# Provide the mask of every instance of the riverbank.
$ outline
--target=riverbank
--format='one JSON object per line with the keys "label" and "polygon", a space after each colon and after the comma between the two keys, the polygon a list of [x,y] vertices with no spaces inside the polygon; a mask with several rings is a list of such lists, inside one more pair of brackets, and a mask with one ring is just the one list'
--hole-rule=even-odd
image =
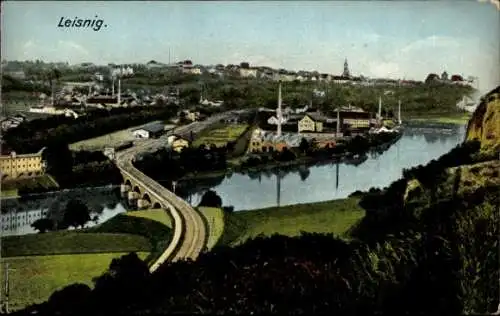
{"label": "riverbank", "polygon": [[312,203],[289,205],[285,206],[246,211],[238,211],[230,213],[223,213],[223,226],[222,233],[217,242],[217,246],[236,246],[245,242],[250,239],[260,236],[270,236],[277,234],[291,237],[300,235],[303,232],[333,234],[343,238],[350,239],[349,230],[364,217],[365,211],[358,205],[359,199],[354,197],[350,198]]}
{"label": "riverbank", "polygon": [[407,114],[403,121],[416,122],[423,122],[439,124],[439,123],[444,124],[449,124],[462,125],[466,124],[469,120],[473,114],[466,112],[461,113],[432,113],[428,114],[414,113]]}
{"label": "riverbank", "polygon": [[226,170],[216,170],[208,172],[198,173],[189,173],[177,180],[180,181],[190,181],[200,179],[207,179],[221,177],[233,173],[238,173],[245,174],[278,169],[283,168],[290,167],[305,166],[310,167],[320,163],[329,163],[334,162],[352,164],[356,165],[366,160],[367,154],[371,151],[383,151],[388,149],[393,144],[399,140],[403,133],[399,133],[392,138],[385,142],[378,142],[375,137],[365,150],[365,151],[359,154],[355,155],[346,151],[342,153],[311,156],[307,156],[301,155],[290,161],[278,161],[270,159],[265,161],[266,162],[253,166],[243,166],[243,162],[248,158],[245,156],[228,160],[228,166]]}

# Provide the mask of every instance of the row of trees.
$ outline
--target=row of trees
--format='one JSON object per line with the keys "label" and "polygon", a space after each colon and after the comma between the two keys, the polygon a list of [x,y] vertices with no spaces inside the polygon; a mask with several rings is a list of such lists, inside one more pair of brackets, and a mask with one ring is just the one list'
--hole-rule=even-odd
{"label": "row of trees", "polygon": [[143,124],[153,120],[162,119],[168,119],[174,117],[177,111],[177,107],[150,107],[146,108],[119,108],[108,110],[98,110],[90,111],[84,116],[75,119],[63,116],[54,116],[42,119],[38,119],[24,122],[16,128],[9,130],[2,136],[9,147],[19,153],[31,153],[39,151],[43,147],[47,147],[73,143],[78,141],[95,137],[133,126]]}
{"label": "row of trees", "polygon": [[206,172],[224,170],[227,168],[227,159],[228,149],[225,147],[208,146],[202,145],[197,148],[185,148],[179,153],[169,149],[161,149],[152,154],[145,155],[140,159],[136,160],[135,166],[149,176],[155,179],[166,180],[171,180],[179,178],[188,173]]}

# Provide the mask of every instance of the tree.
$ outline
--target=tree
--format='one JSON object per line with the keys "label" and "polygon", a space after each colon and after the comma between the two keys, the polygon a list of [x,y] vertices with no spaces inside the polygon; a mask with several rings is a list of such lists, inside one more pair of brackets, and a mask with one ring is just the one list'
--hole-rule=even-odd
{"label": "tree", "polygon": [[41,218],[32,223],[31,226],[33,228],[41,233],[44,233],[53,229],[54,227],[54,221],[48,218]]}
{"label": "tree", "polygon": [[436,74],[434,73],[432,73],[428,75],[425,80],[425,83],[428,84],[436,81],[439,80],[439,76]]}
{"label": "tree", "polygon": [[204,194],[198,206],[212,207],[216,207],[218,208],[222,207],[222,200],[220,196],[218,196],[216,192],[212,190],[207,190]]}
{"label": "tree", "polygon": [[85,304],[88,303],[88,299],[90,298],[92,290],[88,285],[79,283],[75,283],[68,286],[60,290],[53,293],[50,297],[48,301],[51,311],[55,312],[64,313],[73,313],[77,311],[81,311],[82,308],[85,308]]}
{"label": "tree", "polygon": [[148,265],[138,257],[136,253],[130,253],[119,258],[113,259],[107,272],[93,280],[95,285],[93,293],[93,297],[96,301],[97,306],[105,306],[112,309],[113,307],[120,306],[126,307],[141,303],[148,299],[148,283],[150,275]]}
{"label": "tree", "polygon": [[301,152],[305,153],[310,147],[310,145],[306,138],[302,138],[300,144],[299,143],[299,148],[301,151]]}
{"label": "tree", "polygon": [[64,211],[63,222],[65,225],[72,226],[76,228],[79,227],[83,227],[87,222],[91,220],[90,212],[87,206],[82,201],[75,199],[68,202]]}
{"label": "tree", "polygon": [[241,68],[245,69],[249,69],[250,66],[248,62],[241,62],[240,65]]}

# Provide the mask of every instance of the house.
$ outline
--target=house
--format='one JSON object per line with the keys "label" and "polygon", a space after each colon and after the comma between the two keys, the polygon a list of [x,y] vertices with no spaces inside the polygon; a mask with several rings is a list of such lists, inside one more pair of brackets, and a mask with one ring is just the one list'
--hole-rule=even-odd
{"label": "house", "polygon": [[160,122],[154,122],[149,124],[145,125],[140,128],[133,130],[132,132],[135,138],[156,138],[163,134],[165,130],[164,124]]}
{"label": "house", "polygon": [[188,148],[189,147],[191,142],[186,138],[182,136],[175,134],[173,134],[167,137],[167,144],[171,146],[172,150],[173,150],[177,152],[181,152],[184,148]]}
{"label": "house", "polygon": [[[273,125],[278,125],[279,120],[278,119],[277,117],[273,115],[273,116],[270,117],[267,121],[268,124]],[[282,124],[286,123],[287,119],[286,118],[282,116],[281,121]]]}
{"label": "house", "polygon": [[323,123],[327,120],[317,113],[307,113],[302,119],[298,121],[298,132],[300,133],[305,131],[310,132],[322,132],[323,130]]}
{"label": "house", "polygon": [[257,76],[257,69],[247,68],[240,68],[239,71],[241,77],[243,77],[250,78],[248,77],[256,78]]}
{"label": "house", "polygon": [[263,152],[267,152],[282,151],[286,148],[294,148],[299,147],[302,136],[295,133],[284,133],[280,136],[279,136],[273,132],[268,132],[258,128],[253,131],[248,147],[248,152],[256,153]]}
{"label": "house", "polygon": [[195,67],[184,66],[182,72],[186,74],[199,75],[203,74],[202,73],[201,68]]}
{"label": "house", "polygon": [[186,110],[185,112],[184,110],[185,116],[188,120],[195,122],[193,121],[198,121],[200,117],[200,112],[196,111],[192,111]]}
{"label": "house", "polygon": [[[373,125],[373,121],[369,112],[365,112],[360,108],[349,106],[345,107],[338,108],[340,117],[342,122],[342,126],[347,125],[349,128],[357,130],[358,129],[369,129]],[[337,111],[337,109],[334,110]]]}
{"label": "house", "polygon": [[31,177],[35,177],[44,174],[46,165],[42,157],[42,155],[44,148],[37,153],[17,155],[15,152],[12,152],[8,155],[0,156],[0,171],[2,175],[2,181],[10,179],[22,178]]}

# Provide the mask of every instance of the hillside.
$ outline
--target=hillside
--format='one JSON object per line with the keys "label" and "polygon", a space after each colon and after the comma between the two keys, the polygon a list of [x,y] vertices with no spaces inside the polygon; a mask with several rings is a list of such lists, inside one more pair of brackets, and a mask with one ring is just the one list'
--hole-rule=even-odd
{"label": "hillside", "polygon": [[[473,163],[459,163],[452,167],[446,169],[442,179],[443,181],[437,189],[437,195],[443,196],[450,196],[454,186],[457,189],[456,194],[461,195],[465,193],[471,193],[482,187],[500,186],[500,160],[497,159],[500,152],[500,86],[481,98],[481,102],[469,121],[464,142],[478,141],[480,145],[479,152],[474,156]],[[422,184],[418,179],[414,178],[407,182],[406,190],[404,195],[404,199],[407,203],[411,203],[411,199],[421,194],[423,189]]]}

